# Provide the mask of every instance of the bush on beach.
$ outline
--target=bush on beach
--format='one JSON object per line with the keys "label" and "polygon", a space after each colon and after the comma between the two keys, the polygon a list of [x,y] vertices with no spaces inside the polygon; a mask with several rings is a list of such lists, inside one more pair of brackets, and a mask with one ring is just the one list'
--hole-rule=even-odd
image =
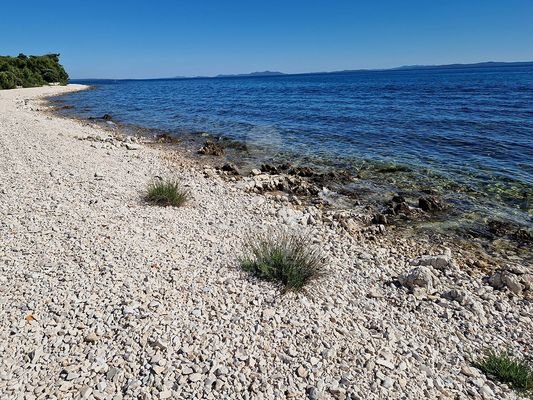
{"label": "bush on beach", "polygon": [[0,89],[12,89],[18,87],[33,87],[40,86],[52,83],[67,84],[69,77],[62,65],[59,62],[59,54],[49,54],[41,56],[28,56],[20,54],[16,57],[4,56],[0,56]]}
{"label": "bush on beach", "polygon": [[158,181],[155,181],[149,184],[146,191],[145,200],[151,203],[162,206],[170,206],[179,207],[183,205],[188,201],[190,196],[188,191],[181,188],[180,183],[176,180],[162,180]]}
{"label": "bush on beach", "polygon": [[283,232],[269,232],[253,236],[245,243],[244,256],[241,260],[241,267],[245,270],[262,279],[281,283],[286,289],[297,290],[301,289],[310,281],[320,275],[323,265],[323,256],[320,250],[310,246],[310,242],[307,237]]}
{"label": "bush on beach", "polygon": [[524,360],[513,356],[507,352],[497,352],[493,350],[487,350],[483,356],[472,364],[479,369],[489,377],[504,383],[508,383],[516,390],[522,392],[529,392],[533,391],[533,371],[529,364]]}

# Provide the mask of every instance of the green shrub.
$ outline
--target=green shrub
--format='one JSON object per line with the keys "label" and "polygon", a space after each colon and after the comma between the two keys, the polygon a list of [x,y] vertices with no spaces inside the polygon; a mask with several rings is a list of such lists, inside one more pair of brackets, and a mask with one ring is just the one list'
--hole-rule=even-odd
{"label": "green shrub", "polygon": [[9,71],[1,71],[0,74],[0,89],[12,89],[16,87],[16,83],[15,76]]}
{"label": "green shrub", "polygon": [[49,83],[54,83],[67,84],[69,79],[68,75],[59,61],[59,54],[49,54],[41,56],[27,56],[20,53],[18,57],[0,56],[0,89],[10,89],[17,86],[30,87],[40,86]]}
{"label": "green shrub", "polygon": [[174,180],[165,180],[161,181],[155,181],[149,184],[145,197],[146,201],[162,206],[173,206],[178,207],[184,205],[189,198],[189,192],[182,189],[179,182]]}
{"label": "green shrub", "polygon": [[504,383],[508,383],[515,389],[522,392],[533,391],[533,371],[525,360],[514,357],[507,352],[497,352],[493,350],[488,350],[482,357],[472,364],[479,369],[489,377]]}
{"label": "green shrub", "polygon": [[281,232],[270,232],[254,236],[245,243],[245,254],[241,261],[241,267],[247,271],[262,279],[279,282],[287,289],[298,290],[310,281],[320,275],[323,265],[323,257],[321,251],[310,246],[310,242],[307,237]]}

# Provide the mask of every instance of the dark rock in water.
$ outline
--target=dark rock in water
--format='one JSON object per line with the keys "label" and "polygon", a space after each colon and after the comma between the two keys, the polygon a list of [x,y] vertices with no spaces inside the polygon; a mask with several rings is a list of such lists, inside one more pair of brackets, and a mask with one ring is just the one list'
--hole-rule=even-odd
{"label": "dark rock in water", "polygon": [[219,156],[223,155],[224,153],[224,148],[222,145],[212,142],[206,141],[203,145],[198,152],[198,153],[206,155]]}
{"label": "dark rock in water", "polygon": [[280,172],[280,170],[276,166],[268,164],[262,164],[260,168],[261,172],[271,174],[279,174]]}
{"label": "dark rock in water", "polygon": [[392,202],[397,204],[404,203],[406,202],[405,198],[402,195],[398,194],[394,196],[393,195]]}
{"label": "dark rock in water", "polygon": [[89,117],[88,120],[94,120],[101,119],[105,121],[110,121],[112,120],[112,116],[111,115],[106,113],[101,117]]}
{"label": "dark rock in water", "polygon": [[393,165],[384,167],[378,169],[377,172],[384,173],[390,173],[405,172],[409,172],[410,170],[408,167],[400,165]]}
{"label": "dark rock in water", "polygon": [[403,196],[399,194],[398,194],[394,196],[393,196],[392,200],[389,204],[389,207],[386,212],[388,214],[395,215],[402,214],[407,215],[411,214],[411,208],[408,204]]}
{"label": "dark rock in water", "polygon": [[262,164],[260,168],[260,170],[264,173],[270,174],[272,175],[276,175],[280,174],[284,172],[287,172],[288,174],[297,175],[296,173],[293,173],[289,171],[294,169],[292,165],[288,163],[284,163],[277,166],[269,164]]}
{"label": "dark rock in water", "polygon": [[291,169],[292,168],[294,167],[289,163],[284,163],[279,165],[279,169],[282,170],[286,171]]}
{"label": "dark rock in water", "polygon": [[377,214],[373,216],[372,222],[375,224],[386,225],[388,224],[388,220],[386,215],[382,214]]}
{"label": "dark rock in water", "polygon": [[407,215],[411,213],[411,209],[407,203],[406,202],[402,202],[400,203],[394,204],[393,211],[394,209],[394,214],[403,214]]}
{"label": "dark rock in water", "polygon": [[496,220],[492,220],[488,222],[488,229],[490,233],[496,236],[504,236],[510,234],[514,231],[512,224],[508,222],[505,222]]}
{"label": "dark rock in water", "polygon": [[294,167],[289,170],[289,174],[304,177],[313,177],[317,175],[315,171],[308,167]]}
{"label": "dark rock in water", "polygon": [[440,199],[434,196],[427,196],[429,197],[425,197],[419,198],[418,206],[424,211],[429,212],[439,211],[444,209],[444,206]]}
{"label": "dark rock in water", "polygon": [[229,164],[224,164],[222,167],[218,168],[219,170],[235,175],[239,175],[239,172],[235,165],[231,164],[227,163]]}
{"label": "dark rock in water", "polygon": [[524,229],[519,229],[516,231],[511,235],[512,239],[513,239],[520,242],[529,243],[533,242],[533,236],[531,233]]}
{"label": "dark rock in water", "polygon": [[156,137],[155,137],[158,142],[166,143],[173,142],[174,140],[174,138],[170,135],[166,133],[161,133],[163,134],[157,134]]}
{"label": "dark rock in water", "polygon": [[518,224],[506,221],[492,220],[487,223],[489,233],[496,237],[502,237],[506,236],[510,239],[518,242],[527,243],[533,241],[533,236],[528,230],[524,229],[520,226]]}

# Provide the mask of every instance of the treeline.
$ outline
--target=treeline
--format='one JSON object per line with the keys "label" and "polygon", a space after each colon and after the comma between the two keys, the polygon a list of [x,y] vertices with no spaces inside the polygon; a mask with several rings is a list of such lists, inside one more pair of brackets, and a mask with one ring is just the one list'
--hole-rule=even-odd
{"label": "treeline", "polygon": [[59,54],[49,54],[41,56],[27,56],[21,53],[16,57],[4,56],[0,56],[0,89],[11,89],[19,87],[33,87],[40,86],[52,83],[67,84],[69,77],[62,65],[59,62]]}

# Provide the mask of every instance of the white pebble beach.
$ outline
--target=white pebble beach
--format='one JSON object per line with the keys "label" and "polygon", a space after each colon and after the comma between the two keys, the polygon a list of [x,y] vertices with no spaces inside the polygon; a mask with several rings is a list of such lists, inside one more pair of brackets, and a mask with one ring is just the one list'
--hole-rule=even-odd
{"label": "white pebble beach", "polygon": [[[494,289],[483,274],[472,274],[437,244],[433,256],[413,261],[413,252],[381,241],[361,241],[339,228],[322,223],[319,218],[311,225],[288,221],[287,205],[268,197],[243,191],[238,184],[205,172],[202,166],[172,158],[158,147],[122,141],[94,123],[50,114],[45,97],[85,88],[80,85],[0,91],[0,399],[362,399],[517,399],[521,396],[503,384],[493,383],[471,364],[486,349],[509,349],[530,356],[533,350],[533,310],[530,266],[508,279],[521,286],[519,292],[509,285],[501,290]],[[240,269],[239,262],[243,241],[255,232],[287,226],[309,237],[326,255],[325,275],[310,283],[305,291],[283,293],[277,285],[256,279]],[[178,178],[191,194],[191,200],[181,208],[153,206],[142,199],[145,188],[157,177]]]}

